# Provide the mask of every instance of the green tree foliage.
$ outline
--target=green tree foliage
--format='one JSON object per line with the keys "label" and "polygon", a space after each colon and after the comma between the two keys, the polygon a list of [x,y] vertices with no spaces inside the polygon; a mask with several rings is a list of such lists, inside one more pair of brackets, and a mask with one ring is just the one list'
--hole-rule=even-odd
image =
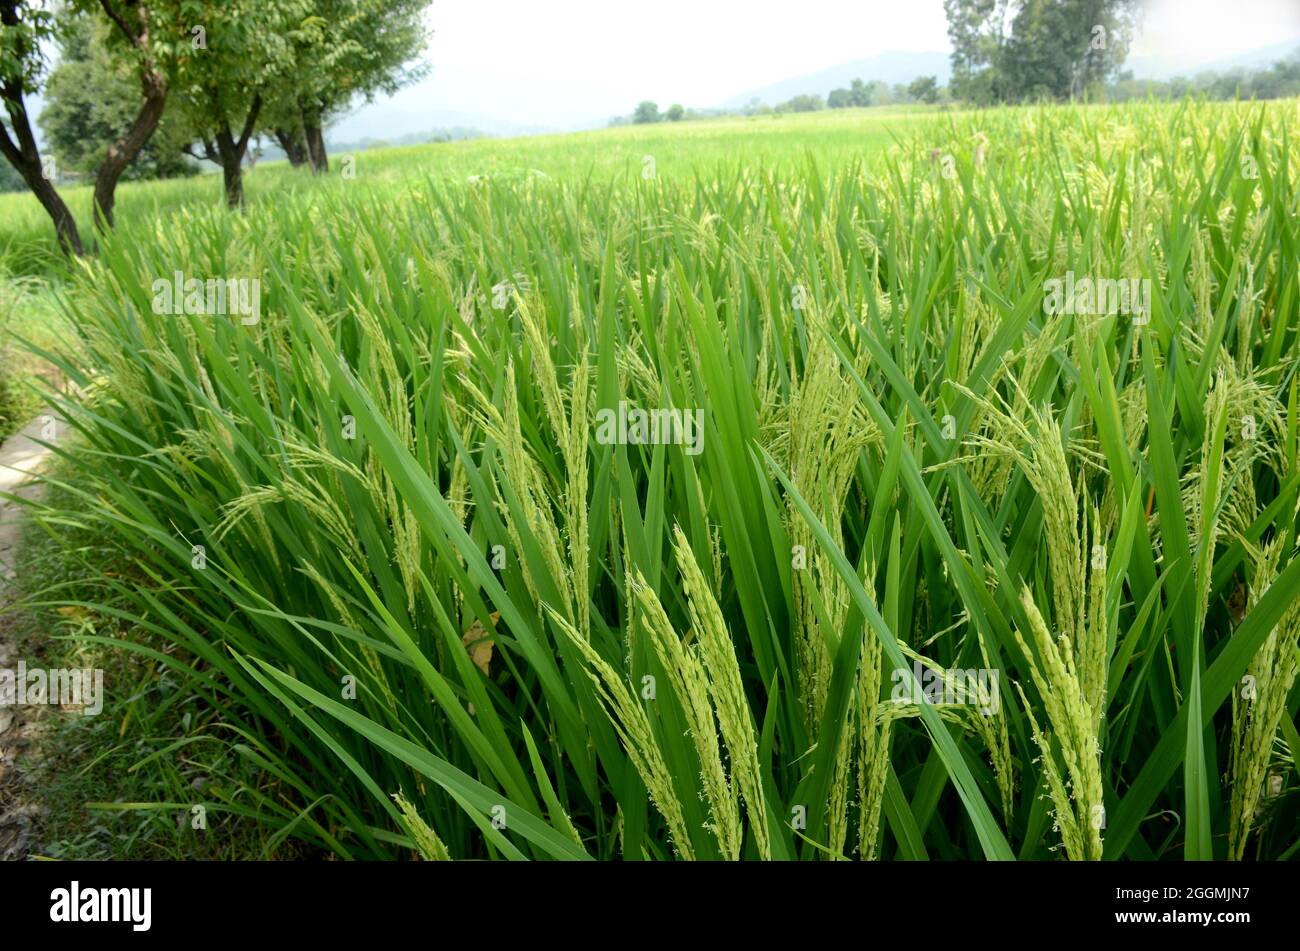
{"label": "green tree foliage", "polygon": [[794,97],[778,106],[776,112],[808,112],[817,111],[825,108],[825,103],[821,95],[803,94]]}
{"label": "green tree foliage", "polygon": [[0,154],[17,170],[52,219],[64,250],[80,254],[83,248],[76,222],[52,183],[49,164],[42,158],[32,128],[25,97],[38,91],[48,66],[43,50],[82,18],[95,18],[105,25],[106,46],[124,65],[124,75],[132,75],[140,88],[133,117],[122,126],[123,131],[104,151],[95,176],[93,204],[97,224],[111,228],[117,183],[155,132],[165,108],[168,92],[167,74],[175,47],[173,31],[196,0],[72,0],[55,8],[39,0],[0,0],[0,91],[11,128],[0,130]]}
{"label": "green tree foliage", "polygon": [[939,93],[937,80],[936,76],[922,76],[914,80],[907,88],[907,94],[912,100],[932,104],[937,102]]}
{"label": "green tree foliage", "polygon": [[633,115],[633,122],[640,124],[654,123],[660,121],[661,117],[657,103],[650,101],[642,101],[635,109]]}
{"label": "green tree foliage", "polygon": [[1097,89],[1116,74],[1127,56],[1138,0],[944,0],[952,46],[952,88],[955,96],[982,104],[1010,101],[1077,98]]}
{"label": "green tree foliage", "polygon": [[887,105],[894,101],[894,95],[888,84],[880,80],[874,80],[866,85],[866,105],[871,106]]}
{"label": "green tree foliage", "polygon": [[20,174],[7,162],[0,162],[0,193],[21,191],[26,189],[27,185]]}
{"label": "green tree foliage", "polygon": [[1290,57],[1276,62],[1267,68],[1255,70],[1234,70],[1226,72],[1206,72],[1192,78],[1178,77],[1167,81],[1137,80],[1129,73],[1122,74],[1107,89],[1107,98],[1120,102],[1151,98],[1164,99],[1179,99],[1190,95],[1217,100],[1229,100],[1237,98],[1264,100],[1300,96],[1300,49]]}
{"label": "green tree foliage", "polygon": [[222,167],[226,200],[231,207],[241,207],[244,201],[242,163],[267,103],[285,83],[294,83],[295,53],[311,25],[307,22],[312,13],[310,0],[280,0],[272,5],[258,0],[205,0],[191,5],[195,21],[188,27],[189,40],[176,46],[174,96],[189,127],[189,137],[198,144],[189,154],[212,161]]}
{"label": "green tree foliage", "polygon": [[1126,57],[1131,39],[1131,2],[1104,2],[1100,0],[1025,0],[1013,20],[1011,36],[1004,49],[1003,71],[1010,95],[1015,99],[1075,98],[1097,88],[1116,73]]}
{"label": "green tree foliage", "polygon": [[[892,88],[886,83],[880,80],[874,80],[868,83],[859,78],[854,78],[848,88],[839,88],[832,90],[826,101],[826,106],[833,108],[865,107],[886,105],[895,102],[904,102],[914,98],[909,95],[907,87],[900,84]],[[935,78],[929,77],[932,83],[936,82]]]}
{"label": "green tree foliage", "polygon": [[676,122],[682,120],[685,116],[685,108],[680,104],[674,104],[670,106],[665,115],[668,121]]}
{"label": "green tree foliage", "polygon": [[[113,55],[108,46],[111,27],[106,19],[82,17],[73,19],[61,36],[59,65],[51,72],[45,90],[46,104],[38,121],[60,169],[90,174],[104,164],[111,146],[128,133],[140,109],[140,83],[129,63]],[[156,131],[121,176],[127,180],[184,176],[197,171],[182,155],[186,142],[184,126],[165,114]]]}
{"label": "green tree foliage", "polygon": [[998,71],[1003,56],[1004,34],[1011,0],[944,0],[949,36],[953,49],[951,58],[952,72],[950,87],[956,97],[979,102],[992,102],[1001,98],[1002,85]]}
{"label": "green tree foliage", "polygon": [[96,175],[94,198],[96,221],[106,227],[112,227],[117,183],[154,134],[165,110],[168,94],[167,76],[174,46],[174,29],[192,0],[97,0],[72,0],[66,11],[72,16],[106,17],[115,29],[109,31],[108,45],[122,62],[127,63],[138,84],[139,94],[134,117],[119,138],[109,145]]}
{"label": "green tree foliage", "polygon": [[294,164],[308,163],[316,174],[329,170],[323,131],[328,122],[359,99],[370,101],[378,94],[390,94],[427,74],[427,65],[411,64],[425,48],[429,35],[422,18],[428,0],[310,0],[305,17],[291,34],[294,66],[277,84],[274,95],[265,102],[265,123]]}
{"label": "green tree foliage", "polygon": [[[24,98],[39,91],[47,66],[42,50],[63,31],[74,54],[51,80],[52,110],[47,131],[74,168],[87,169],[98,160],[94,197],[97,221],[111,227],[116,184],[154,136],[171,97],[173,119],[152,152],[155,172],[164,170],[157,157],[171,154],[177,141],[186,141],[189,154],[214,161],[222,167],[227,201],[234,207],[243,204],[242,165],[250,143],[268,117],[304,144],[315,169],[326,167],[322,127],[329,117],[358,98],[392,91],[421,73],[404,67],[424,46],[423,0],[95,0],[69,0],[56,17],[44,0],[0,0],[0,95],[10,122],[0,126],[0,152],[47,209],[65,249],[80,254],[82,247],[75,220],[53,186],[33,134]],[[128,89],[139,86],[134,104]]]}
{"label": "green tree foliage", "polygon": [[66,252],[80,254],[83,248],[74,217],[52,183],[48,168],[43,162],[36,142],[25,97],[37,92],[47,66],[41,45],[53,41],[56,24],[53,15],[40,3],[33,0],[0,0],[0,99],[3,103],[6,121],[0,121],[0,154],[19,175],[36,197],[53,221],[61,245]]}

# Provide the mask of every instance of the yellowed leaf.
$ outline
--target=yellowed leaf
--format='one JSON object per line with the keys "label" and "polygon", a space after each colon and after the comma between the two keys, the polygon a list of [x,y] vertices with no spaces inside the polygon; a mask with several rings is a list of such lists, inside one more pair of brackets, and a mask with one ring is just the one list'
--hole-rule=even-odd
{"label": "yellowed leaf", "polygon": [[[485,676],[490,676],[490,666],[495,642],[480,622],[476,620],[471,627],[464,635],[462,640],[473,662]],[[493,612],[490,617],[494,627],[499,618],[499,612]]]}

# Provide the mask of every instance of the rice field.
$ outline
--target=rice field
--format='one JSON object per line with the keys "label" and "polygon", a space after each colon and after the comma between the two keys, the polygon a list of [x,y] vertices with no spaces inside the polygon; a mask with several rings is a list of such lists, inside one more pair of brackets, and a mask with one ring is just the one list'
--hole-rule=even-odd
{"label": "rice field", "polygon": [[[48,601],[126,624],[130,638],[85,637],[141,655],[196,713],[168,751],[215,741],[259,771],[260,784],[212,782],[161,808],[251,819],[306,848],[353,859],[1292,859],[1300,849],[1296,768],[1300,602],[1297,347],[1297,103],[1076,106],[869,118],[856,112],[365,153],[324,185],[268,165],[253,172],[246,215],[225,212],[211,180],[123,189],[122,227],[62,292],[74,339],[47,354],[82,391],[58,402],[76,437],[60,445],[59,504],[37,514],[49,531],[90,527],[125,554],[97,568],[92,596]],[[44,225],[30,210],[4,217],[9,266],[46,267]],[[108,684],[109,703],[127,703],[133,684]]]}

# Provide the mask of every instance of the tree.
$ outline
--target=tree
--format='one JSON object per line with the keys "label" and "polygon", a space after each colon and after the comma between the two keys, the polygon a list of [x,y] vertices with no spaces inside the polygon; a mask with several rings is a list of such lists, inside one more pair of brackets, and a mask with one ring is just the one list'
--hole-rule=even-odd
{"label": "tree", "polygon": [[1259,99],[1273,99],[1300,95],[1300,51],[1289,59],[1275,62],[1271,68],[1254,73],[1249,82],[1251,95]]}
{"label": "tree", "polygon": [[934,105],[938,98],[938,85],[936,76],[921,76],[914,80],[907,88],[907,94],[914,100]]}
{"label": "tree", "polygon": [[[106,17],[113,27],[108,39],[139,81],[141,93],[134,116],[106,149],[98,166],[93,195],[93,207],[97,226],[112,227],[116,185],[154,133],[167,101],[165,56],[172,48],[172,38],[167,27],[192,0],[72,0],[59,9],[63,27],[78,17]],[[0,122],[0,154],[18,171],[52,219],[63,249],[81,255],[83,248],[75,220],[50,180],[49,167],[43,160],[33,134],[25,97],[36,92],[47,68],[41,46],[54,40],[61,23],[41,0],[0,0],[0,91],[12,129],[12,137]],[[155,30],[155,23],[163,24],[161,31]]]}
{"label": "tree", "polygon": [[949,36],[953,49],[951,57],[952,67],[951,88],[955,96],[983,103],[998,101],[1001,91],[999,68],[1003,61],[1003,49],[1006,39],[1006,23],[1011,0],[944,0]]}
{"label": "tree", "polygon": [[837,88],[831,92],[826,102],[830,108],[856,107],[861,108],[888,104],[902,99],[906,90],[900,85],[891,90],[888,84],[880,80],[874,80],[868,83],[859,78],[854,78],[848,88]]}
{"label": "tree", "polygon": [[1051,98],[1058,99],[1075,99],[1116,75],[1127,54],[1132,32],[1133,0],[1025,0],[1012,22],[1003,71],[1007,81],[1007,97],[1016,100]]}
{"label": "tree", "polygon": [[309,0],[278,0],[274,4],[256,0],[203,0],[200,12],[204,21],[191,26],[189,47],[177,59],[173,90],[189,127],[191,140],[198,144],[187,148],[189,154],[212,161],[221,167],[227,204],[234,209],[244,206],[242,164],[265,105],[279,83],[290,82],[295,63],[294,52],[312,8]]}
{"label": "tree", "polygon": [[977,104],[1043,98],[1064,99],[1078,97],[1116,74],[1128,53],[1137,0],[944,0],[952,46],[952,93]]}
{"label": "tree", "polygon": [[1260,99],[1288,98],[1300,95],[1300,49],[1291,58],[1276,62],[1270,68],[1253,70],[1232,70],[1225,73],[1211,71],[1201,73],[1192,78],[1176,77],[1167,81],[1135,80],[1131,71],[1123,71],[1105,88],[1107,99],[1120,102],[1153,98],[1177,100],[1193,95],[1214,99],[1232,99],[1238,96]]}
{"label": "tree", "polygon": [[892,100],[891,90],[888,84],[880,80],[872,80],[866,87],[865,102],[866,106],[879,106],[889,104]]}
{"label": "tree", "polygon": [[427,65],[407,66],[424,50],[429,36],[422,19],[428,0],[309,0],[309,14],[292,35],[294,68],[277,84],[276,93],[266,104],[268,126],[294,166],[306,162],[317,175],[329,170],[323,131],[329,121],[359,98],[370,101],[379,93],[390,94],[427,74]]}
{"label": "tree", "polygon": [[680,104],[674,104],[670,106],[665,115],[668,121],[676,122],[682,120],[685,115],[684,107]]}
{"label": "tree", "polygon": [[777,112],[807,112],[820,110],[825,107],[821,95],[803,94],[794,97],[777,107]]}
{"label": "tree", "polygon": [[650,101],[642,101],[635,109],[633,115],[633,122],[640,124],[645,124],[658,122],[661,118],[658,108],[657,103]]}
{"label": "tree", "polygon": [[[165,109],[168,93],[164,58],[172,46],[173,37],[165,27],[161,35],[154,30],[155,19],[164,24],[172,22],[184,0],[100,0],[98,7],[118,29],[110,35],[120,46],[122,54],[131,64],[141,90],[134,119],[109,146],[97,173],[93,198],[97,222],[112,228],[116,188],[121,177],[156,131]],[[90,0],[76,0],[75,7],[85,12],[96,11],[96,5]]]}
{"label": "tree", "polygon": [[1074,0],[1068,6],[1076,10],[1074,20],[1083,28],[1070,32],[1073,42],[1068,48],[1073,55],[1070,70],[1072,78],[1071,96],[1077,96],[1114,78],[1127,58],[1133,37],[1140,0]]}
{"label": "tree", "polygon": [[[139,111],[140,90],[132,66],[113,56],[107,45],[112,26],[105,18],[85,16],[72,19],[60,39],[60,63],[49,76],[45,90],[46,104],[38,120],[49,148],[61,167],[90,175],[105,164],[109,150],[126,135]],[[145,178],[164,178],[195,173],[195,169],[183,158],[184,130],[165,113],[156,130],[121,175],[122,179]]]}
{"label": "tree", "polygon": [[291,166],[296,168],[309,164],[309,156],[305,136],[301,127],[300,123],[294,122],[290,125],[283,123],[272,128],[271,133],[284,152]]}
{"label": "tree", "polygon": [[19,174],[53,221],[60,244],[67,253],[82,255],[83,247],[74,217],[52,183],[49,165],[44,164],[34,136],[24,97],[36,92],[46,68],[40,45],[53,39],[55,30],[54,16],[41,5],[31,0],[0,0],[0,94],[8,119],[8,126],[0,121],[0,153]]}

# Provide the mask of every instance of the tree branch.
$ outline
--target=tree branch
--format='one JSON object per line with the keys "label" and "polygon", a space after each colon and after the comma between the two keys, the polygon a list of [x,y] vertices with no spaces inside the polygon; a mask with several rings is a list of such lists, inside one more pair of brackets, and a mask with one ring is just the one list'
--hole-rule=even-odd
{"label": "tree branch", "polygon": [[242,157],[256,124],[262,105],[262,98],[259,92],[254,99],[239,140],[237,144],[238,153]]}
{"label": "tree branch", "polygon": [[141,35],[133,32],[123,18],[114,8],[109,0],[100,0],[100,5],[106,14],[130,41],[134,45],[138,45]]}
{"label": "tree branch", "polygon": [[31,126],[21,85],[16,86],[7,80],[0,88],[0,98],[4,98],[5,104],[20,153],[25,161],[39,164],[40,159],[38,147]]}

